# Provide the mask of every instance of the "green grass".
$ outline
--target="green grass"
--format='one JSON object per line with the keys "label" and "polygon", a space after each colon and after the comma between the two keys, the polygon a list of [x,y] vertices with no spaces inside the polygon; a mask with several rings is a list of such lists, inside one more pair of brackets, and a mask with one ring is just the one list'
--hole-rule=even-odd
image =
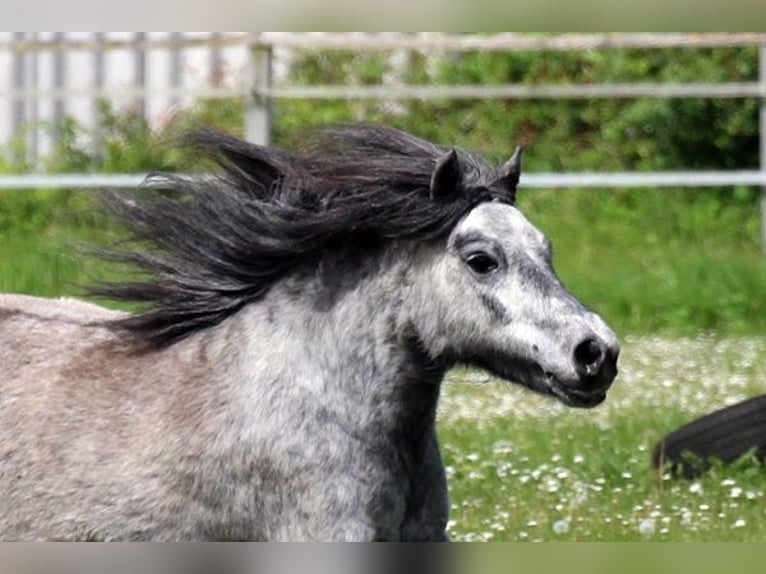
{"label": "green grass", "polygon": [[0,291],[7,292],[30,293],[53,297],[64,291],[72,291],[75,283],[81,276],[77,261],[59,247],[48,237],[29,237],[14,235],[7,235],[2,238],[3,255],[0,259]]}
{"label": "green grass", "polygon": [[54,296],[80,294],[83,286],[93,279],[108,277],[111,271],[103,263],[85,255],[87,247],[102,245],[112,240],[118,234],[95,209],[93,192],[53,190],[32,191],[0,191],[0,292],[26,293],[44,296]]}
{"label": "green grass", "polygon": [[667,433],[701,415],[764,392],[766,338],[720,338],[705,336],[691,339],[630,338],[623,347],[620,376],[605,403],[593,410],[572,410],[550,400],[498,381],[476,382],[477,373],[454,373],[445,387],[445,394],[440,411],[440,435],[449,478],[452,502],[450,533],[455,540],[524,541],[528,540],[559,541],[757,541],[766,539],[766,471],[748,456],[733,466],[718,466],[697,480],[677,480],[651,469],[650,456],[655,444]]}

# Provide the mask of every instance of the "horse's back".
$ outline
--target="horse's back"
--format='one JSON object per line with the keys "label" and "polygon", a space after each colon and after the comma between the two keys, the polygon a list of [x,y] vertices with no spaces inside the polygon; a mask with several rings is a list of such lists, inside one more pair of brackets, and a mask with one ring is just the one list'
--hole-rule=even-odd
{"label": "horse's back", "polygon": [[24,295],[0,294],[0,388],[4,387],[12,380],[35,370],[53,366],[85,348],[95,345],[114,336],[106,326],[107,321],[120,317],[121,313],[109,310],[90,303],[68,298],[48,299]]}
{"label": "horse's back", "polygon": [[102,321],[119,316],[120,312],[109,310],[94,304],[71,298],[64,298],[53,299],[17,294],[0,293],[0,322],[15,318],[19,319],[51,321],[58,320],[83,324],[88,324],[97,321]]}

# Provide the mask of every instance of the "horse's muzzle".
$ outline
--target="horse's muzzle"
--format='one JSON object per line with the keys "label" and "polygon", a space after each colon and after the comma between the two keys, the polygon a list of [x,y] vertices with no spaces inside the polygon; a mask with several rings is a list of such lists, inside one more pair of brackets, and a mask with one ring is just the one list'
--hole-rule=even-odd
{"label": "horse's muzzle", "polygon": [[604,342],[596,338],[587,338],[576,346],[573,353],[573,359],[575,370],[580,378],[580,388],[585,391],[606,390],[611,384],[617,373],[617,360],[619,353],[619,348],[612,348]]}
{"label": "horse's muzzle", "polygon": [[596,338],[590,338],[584,340],[575,347],[572,358],[575,369],[576,377],[564,380],[558,379],[551,373],[545,373],[550,390],[563,402],[569,406],[583,408],[592,408],[602,403],[606,397],[606,393],[617,375],[617,358],[620,353],[619,346],[608,344]]}
{"label": "horse's muzzle", "polygon": [[577,378],[562,384],[564,393],[569,402],[576,406],[588,407],[597,405],[604,400],[607,391],[618,374],[617,361],[619,354],[619,346],[615,344],[610,344],[596,337],[591,337],[584,340],[575,346],[572,358]]}

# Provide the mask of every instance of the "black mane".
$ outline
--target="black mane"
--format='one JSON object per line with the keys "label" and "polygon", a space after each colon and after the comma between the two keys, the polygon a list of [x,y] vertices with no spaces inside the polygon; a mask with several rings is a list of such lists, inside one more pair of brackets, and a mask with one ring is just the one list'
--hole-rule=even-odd
{"label": "black mane", "polygon": [[291,153],[266,149],[214,131],[195,132],[187,137],[188,144],[216,162],[222,169],[213,177],[150,176],[143,189],[132,192],[111,193],[110,206],[133,233],[133,248],[107,254],[112,259],[137,265],[149,278],[142,281],[103,284],[92,290],[95,294],[146,304],[146,309],[116,322],[114,327],[131,333],[136,341],[149,348],[166,347],[198,330],[215,325],[244,306],[262,297],[272,285],[302,262],[335,245],[349,244],[363,239],[366,245],[401,239],[427,241],[443,237],[477,204],[494,198],[512,203],[514,188],[501,190],[494,184],[498,174],[475,155],[459,150],[461,180],[456,193],[445,199],[431,199],[431,178],[437,163],[449,150],[397,130],[374,126],[349,126],[323,130],[302,152]]}

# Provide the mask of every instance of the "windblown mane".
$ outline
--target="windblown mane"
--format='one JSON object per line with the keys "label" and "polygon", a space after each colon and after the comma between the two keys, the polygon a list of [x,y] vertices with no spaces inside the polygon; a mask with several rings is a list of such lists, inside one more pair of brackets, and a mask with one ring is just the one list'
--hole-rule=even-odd
{"label": "windblown mane", "polygon": [[449,150],[394,129],[375,126],[348,126],[322,130],[302,152],[291,153],[268,149],[213,131],[195,132],[187,137],[188,144],[216,162],[222,169],[213,177],[150,176],[142,190],[111,193],[109,205],[133,233],[133,248],[110,252],[110,258],[136,265],[150,277],[143,281],[101,284],[92,293],[145,304],[145,309],[116,322],[112,327],[130,332],[137,342],[149,348],[166,347],[196,331],[217,324],[247,304],[261,298],[273,284],[302,262],[333,246],[364,239],[365,246],[398,239],[433,240],[447,235],[463,216],[478,203],[496,198],[512,203],[514,195],[492,188],[497,173],[476,156],[459,150],[462,177],[459,192],[445,200],[431,199],[429,183],[437,162]]}

